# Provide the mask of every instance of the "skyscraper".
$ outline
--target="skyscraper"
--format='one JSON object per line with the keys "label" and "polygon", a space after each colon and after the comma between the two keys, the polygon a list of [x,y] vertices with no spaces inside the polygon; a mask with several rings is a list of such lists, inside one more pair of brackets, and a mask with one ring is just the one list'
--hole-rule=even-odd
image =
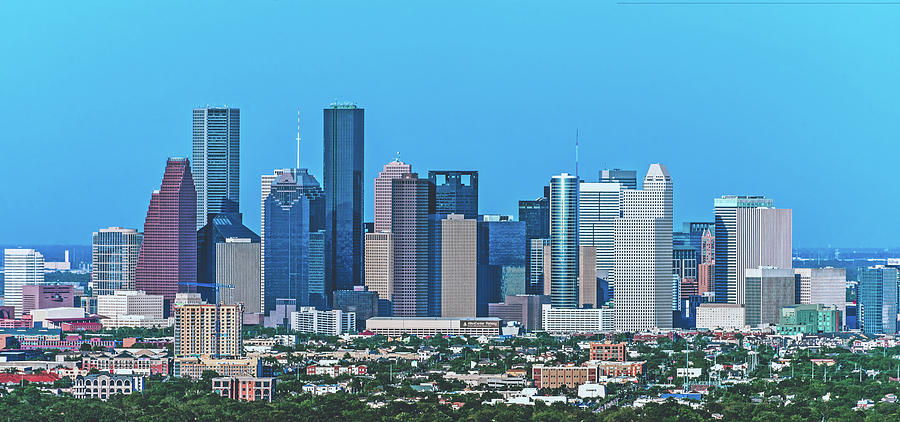
{"label": "skyscraper", "polygon": [[[526,235],[526,246],[531,249],[533,239],[549,239],[550,229],[550,210],[549,206],[550,202],[549,186],[545,186],[543,196],[534,200],[520,200],[518,204],[518,220],[525,223]],[[526,263],[526,275],[528,282],[526,289],[527,294],[542,294],[543,282],[536,282],[542,279],[543,275],[543,264],[532,261],[532,254],[530,254]],[[535,271],[537,267],[541,271]]]}
{"label": "skyscraper", "polygon": [[462,214],[468,219],[475,219],[478,214],[478,171],[429,171],[429,179],[435,187],[435,214]]}
{"label": "skyscraper", "polygon": [[557,308],[577,308],[579,303],[578,292],[578,215],[578,188],[579,182],[576,177],[567,173],[551,177],[550,202],[550,231],[551,253],[550,261],[551,293],[551,304]]}
{"label": "skyscraper", "polygon": [[865,334],[894,334],[898,332],[897,320],[898,310],[898,269],[882,266],[877,266],[860,269],[858,274],[859,282],[858,293],[860,326]]}
{"label": "skyscraper", "polygon": [[243,303],[245,313],[261,313],[262,294],[260,280],[260,263],[261,259],[259,238],[254,234],[250,237],[226,237],[223,242],[215,242],[215,282],[220,284],[218,298],[219,304],[232,304]]}
{"label": "skyscraper", "polygon": [[601,304],[597,302],[597,273],[596,268],[597,252],[597,248],[593,246],[583,245],[579,247],[579,307],[584,308],[599,308]]}
{"label": "skyscraper", "polygon": [[264,206],[266,245],[263,257],[264,263],[265,283],[262,287],[263,303],[263,313],[275,309],[276,299],[295,299],[297,306],[309,306],[310,301],[309,288],[310,201],[303,191],[303,179],[300,174],[291,171],[282,173],[272,184]]}
{"label": "skyscraper", "polygon": [[617,330],[633,331],[657,328],[672,328],[673,324],[672,228],[673,210],[673,182],[665,166],[657,163],[651,165],[644,180],[642,190],[625,190],[622,194],[622,217],[615,220],[615,326]]}
{"label": "skyscraper", "polygon": [[406,174],[411,173],[411,165],[397,160],[395,160],[385,165],[375,180],[374,195],[374,232],[391,231],[391,180],[399,178]]}
{"label": "skyscraper", "polygon": [[93,232],[92,245],[92,266],[90,288],[93,296],[108,295],[114,294],[114,290],[135,290],[135,271],[143,238],[142,234],[134,229],[127,229],[119,227],[111,227]]}
{"label": "skyscraper", "polygon": [[175,357],[195,356],[232,357],[240,356],[243,350],[242,337],[243,308],[240,304],[218,306],[211,304],[179,304],[175,308],[174,353]]}
{"label": "skyscraper", "polygon": [[620,197],[625,187],[619,182],[584,183],[579,183],[579,244],[583,246],[592,246],[596,248],[597,277],[611,282],[614,280],[615,254],[614,242],[615,238],[615,220],[620,217]]}
{"label": "skyscraper", "polygon": [[4,283],[5,287],[4,302],[5,305],[14,307],[15,315],[16,318],[21,318],[23,313],[22,292],[24,286],[29,285],[40,285],[44,283],[44,259],[42,254],[32,249],[4,249]]}
{"label": "skyscraper", "polygon": [[[199,285],[197,290],[201,295],[202,299],[210,303],[222,303],[216,292],[222,293],[220,287],[217,291],[216,284],[222,282],[225,275],[216,273],[221,265],[217,261],[219,254],[219,245],[224,245],[230,239],[245,239],[247,243],[259,243],[260,239],[258,235],[242,224],[242,215],[238,213],[227,213],[211,214],[207,224],[202,227],[197,233],[198,243],[198,272],[197,276]],[[246,268],[240,268],[241,266],[255,269],[259,274],[259,255],[252,260],[238,261],[237,257],[243,257],[247,254],[232,253],[227,257],[231,259],[225,268],[230,272],[233,279],[237,273],[246,273]],[[236,245],[227,245],[227,249],[252,248],[258,252],[259,246]],[[254,312],[259,312],[259,302],[253,305]],[[252,279],[259,281],[259,275]],[[247,309],[251,309],[248,304]]]}
{"label": "skyscraper", "polygon": [[773,209],[773,200],[758,196],[738,196],[730,195],[715,199],[715,243],[716,301],[721,302],[745,304],[744,293],[744,269],[765,266],[784,268],[791,268],[792,264],[792,215],[790,209]]}
{"label": "skyscraper", "polygon": [[325,221],[325,253],[326,281],[328,294],[334,290],[352,290],[353,286],[363,284],[363,260],[364,234],[363,230],[364,196],[364,110],[353,105],[340,105],[336,104],[324,110],[324,159]]}
{"label": "skyscraper", "polygon": [[394,248],[392,233],[388,232],[365,233],[365,285],[369,290],[378,294],[379,300],[379,316],[389,316],[391,312],[393,296],[394,262],[393,252]]}
{"label": "skyscraper", "polygon": [[477,262],[478,266],[477,307],[477,316],[487,316],[488,304],[502,302],[506,296],[525,294],[526,283],[525,266],[526,257],[525,238],[525,222],[515,221],[512,216],[494,215],[483,215],[478,217],[477,227],[478,235],[478,247]]}
{"label": "skyscraper", "polygon": [[160,295],[164,297],[166,316],[171,311],[175,296],[179,291],[190,292],[196,291],[197,263],[197,208],[196,194],[188,158],[168,158],[160,189],[152,193],[144,226],[143,240],[135,270],[135,288],[151,295]]}
{"label": "skyscraper", "polygon": [[441,272],[441,317],[476,317],[476,289],[477,267],[476,256],[478,247],[477,224],[476,220],[466,218],[461,214],[451,214],[441,221],[441,255],[442,259]]}
{"label": "skyscraper", "polygon": [[544,288],[545,272],[549,274],[549,268],[545,268],[544,264],[545,260],[544,250],[549,248],[549,238],[536,238],[529,241],[528,257],[530,264],[528,272],[528,286],[533,293],[528,294],[544,295]]}
{"label": "skyscraper", "polygon": [[239,212],[240,134],[240,110],[236,108],[207,106],[193,109],[193,174],[197,195],[197,215],[196,230],[206,225],[208,215],[226,212]]}
{"label": "skyscraper", "polygon": [[799,297],[796,298],[796,302],[800,304],[813,304],[834,305],[844,313],[846,308],[846,268],[828,268],[795,268],[794,272],[799,282]]}
{"label": "skyscraper", "polygon": [[750,326],[776,324],[780,321],[781,308],[793,305],[795,301],[794,272],[791,268],[758,267],[745,269],[745,296],[746,300],[745,313],[745,323]]}
{"label": "skyscraper", "polygon": [[429,260],[429,215],[434,213],[434,186],[426,179],[419,179],[416,173],[409,173],[400,178],[392,180],[392,228],[394,251],[393,315],[402,317],[427,316],[429,299],[428,295],[430,282]]}
{"label": "skyscraper", "polygon": [[637,180],[636,171],[634,170],[610,169],[612,170],[600,170],[600,183],[619,183],[622,185],[622,189],[630,189],[634,190],[637,189]]}

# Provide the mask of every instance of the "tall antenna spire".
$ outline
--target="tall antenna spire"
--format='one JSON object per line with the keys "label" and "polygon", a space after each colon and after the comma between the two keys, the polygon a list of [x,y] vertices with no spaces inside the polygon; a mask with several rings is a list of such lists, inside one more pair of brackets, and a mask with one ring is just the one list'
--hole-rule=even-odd
{"label": "tall antenna spire", "polygon": [[296,159],[296,168],[299,169],[300,167],[300,139],[301,141],[300,134],[300,110],[298,106],[297,113],[297,133],[296,140],[297,144]]}
{"label": "tall antenna spire", "polygon": [[578,178],[578,159],[579,161],[578,152],[578,147],[579,149],[578,141],[578,137],[579,133],[577,128],[576,127],[575,148],[575,172],[576,180],[581,180],[579,179]]}

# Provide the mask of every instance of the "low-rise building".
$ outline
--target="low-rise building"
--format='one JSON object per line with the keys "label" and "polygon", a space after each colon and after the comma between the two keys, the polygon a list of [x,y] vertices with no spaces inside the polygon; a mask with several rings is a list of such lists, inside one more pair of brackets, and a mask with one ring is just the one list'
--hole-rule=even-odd
{"label": "low-rise building", "polygon": [[290,317],[290,326],[294,331],[336,336],[345,333],[351,333],[355,332],[356,322],[356,316],[354,312],[345,312],[338,309],[337,310],[323,311],[317,310],[313,307],[300,307],[297,312],[291,312]]}
{"label": "low-rise building", "polygon": [[114,318],[129,315],[139,315],[151,319],[163,320],[163,296],[159,295],[147,295],[144,291],[132,290],[115,290],[113,295],[104,295],[98,296],[97,303],[97,313],[110,318]]}
{"label": "low-rise building", "polygon": [[581,309],[561,308],[554,308],[549,304],[542,305],[542,318],[543,330],[552,334],[563,334],[590,333],[612,331],[614,330],[614,309],[609,307]]}
{"label": "low-rise building", "polygon": [[311,365],[306,368],[306,375],[325,375],[335,377],[342,375],[349,375],[353,376],[358,375],[367,375],[367,368],[365,365],[343,366],[327,366]]}
{"label": "low-rise building", "polygon": [[72,394],[75,398],[98,398],[102,400],[106,400],[110,397],[117,394],[129,395],[134,393],[143,391],[144,383],[144,378],[140,376],[117,375],[102,373],[97,373],[84,376],[77,376],[74,381],[74,384],[71,390]]}
{"label": "low-rise building", "polygon": [[590,360],[624,362],[627,350],[626,349],[626,343],[598,342],[592,342],[590,345]]}
{"label": "low-rise building", "polygon": [[129,352],[123,352],[118,354],[100,353],[93,353],[82,358],[82,369],[90,371],[92,369],[116,374],[121,373],[130,373],[142,375],[159,375],[168,376],[172,374],[172,358],[166,355],[136,355]]}
{"label": "low-rise building", "polygon": [[545,366],[541,364],[534,365],[532,369],[532,376],[536,388],[557,388],[565,386],[571,389],[583,384],[596,383],[603,378],[636,378],[642,374],[644,362],[588,362],[581,366]]}
{"label": "low-rise building", "polygon": [[745,309],[743,305],[722,303],[703,303],[697,307],[696,314],[696,327],[699,329],[713,329],[717,328],[726,329],[739,329],[745,326]]}
{"label": "low-rise building", "polygon": [[490,317],[478,318],[408,317],[375,317],[366,321],[366,329],[376,334],[392,336],[398,336],[408,334],[420,336],[437,335],[497,336],[500,332],[500,319]]}
{"label": "low-rise building", "polygon": [[218,377],[212,379],[212,391],[217,394],[223,397],[227,397],[233,400],[248,401],[266,401],[271,402],[275,395],[275,389],[276,379],[269,377],[233,376],[231,377]]}
{"label": "low-rise building", "polygon": [[820,304],[809,304],[807,305],[796,305],[786,306],[781,309],[780,322],[777,328],[779,334],[787,335],[800,334],[810,334],[831,333],[838,332],[842,326],[842,314],[840,310],[837,306],[833,305],[828,306]]}
{"label": "low-rise building", "polygon": [[209,370],[216,372],[218,375],[226,377],[239,376],[250,376],[257,377],[263,375],[263,368],[262,361],[256,357],[214,358],[206,356],[199,356],[195,357],[180,357],[174,359],[175,369],[176,376],[197,379],[201,379],[203,371]]}
{"label": "low-rise building", "polygon": [[307,384],[302,387],[302,390],[306,393],[317,395],[322,395],[336,393],[340,391],[346,391],[346,387],[341,384]]}

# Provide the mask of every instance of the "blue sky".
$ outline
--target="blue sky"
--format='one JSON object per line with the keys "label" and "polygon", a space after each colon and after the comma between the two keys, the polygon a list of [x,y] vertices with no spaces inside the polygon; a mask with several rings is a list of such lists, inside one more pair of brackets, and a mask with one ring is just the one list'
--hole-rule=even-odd
{"label": "blue sky", "polygon": [[405,2],[367,1],[321,2],[297,1],[223,2],[3,2],[0,6],[0,243],[90,243],[91,231],[108,226],[142,227],[151,191],[159,186],[167,156],[191,155],[191,108],[200,105],[233,105],[242,109],[241,208],[246,226],[259,230],[259,175],[293,164],[296,108],[304,113],[302,161],[321,180],[322,108],[333,101],[354,101],[366,109],[367,220],[372,218],[372,178],[397,152],[418,171],[453,168],[480,170],[480,212],[516,214],[517,200],[537,197],[552,174],[573,170],[575,129],[580,131],[581,176],[591,181],[603,167],[635,168],[643,175],[651,162],[665,162],[675,181],[675,222],[711,219],[714,197],[724,194],[764,194],[775,199],[776,206],[794,208],[794,246],[899,246],[900,225],[895,220],[900,201],[895,177],[900,131],[900,48],[900,5],[626,5],[596,0],[583,2],[484,1]]}

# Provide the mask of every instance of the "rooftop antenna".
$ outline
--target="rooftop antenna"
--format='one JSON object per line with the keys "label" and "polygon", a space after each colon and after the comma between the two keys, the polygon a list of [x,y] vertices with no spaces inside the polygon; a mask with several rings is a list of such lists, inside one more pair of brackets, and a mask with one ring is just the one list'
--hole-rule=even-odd
{"label": "rooftop antenna", "polygon": [[396,153],[396,161],[399,162],[400,162],[400,153],[398,150]]}
{"label": "rooftop antenna", "polygon": [[581,180],[579,179],[578,178],[578,146],[579,148],[578,142],[579,132],[577,128],[576,127],[575,148],[575,171],[576,181]]}
{"label": "rooftop antenna", "polygon": [[299,169],[300,167],[300,139],[301,141],[300,134],[300,110],[298,106],[297,113],[297,133],[296,140],[297,144],[296,159],[296,168]]}

